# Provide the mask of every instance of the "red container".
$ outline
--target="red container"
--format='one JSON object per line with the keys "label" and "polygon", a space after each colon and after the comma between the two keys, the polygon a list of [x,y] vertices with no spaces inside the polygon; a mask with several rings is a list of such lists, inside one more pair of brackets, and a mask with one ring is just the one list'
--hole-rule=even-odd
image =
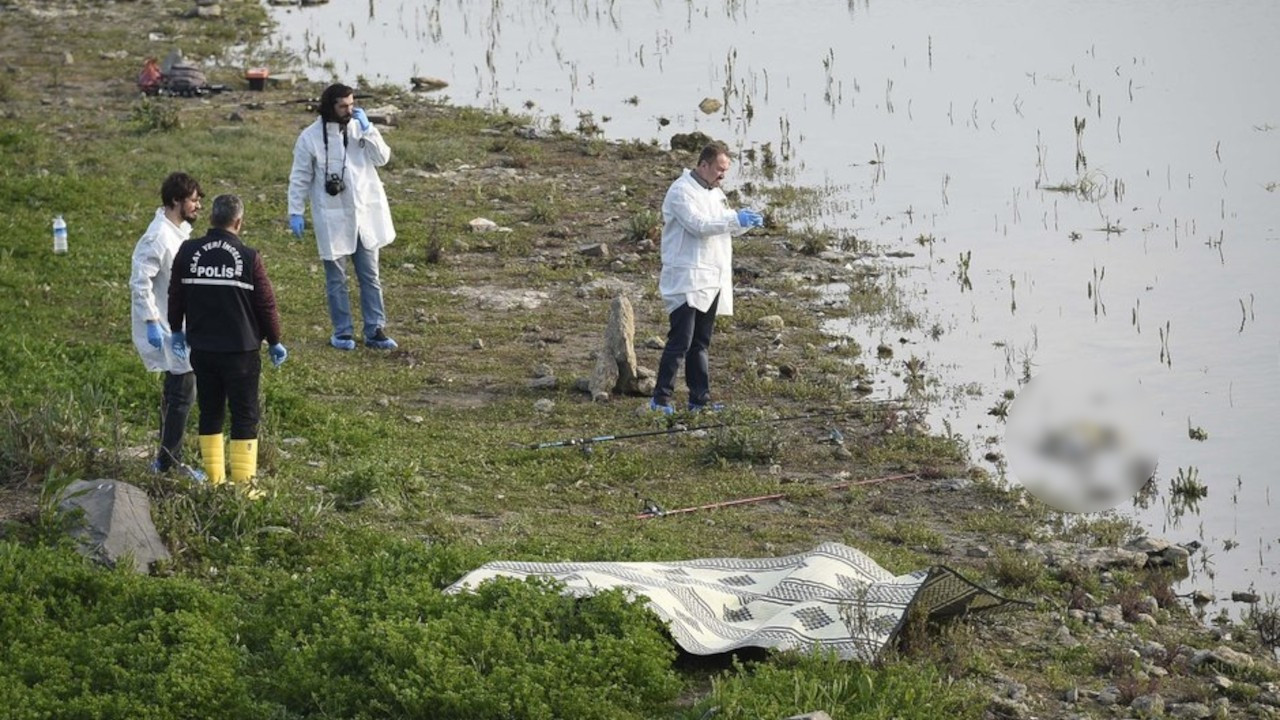
{"label": "red container", "polygon": [[269,70],[265,67],[259,67],[257,68],[252,68],[246,71],[245,77],[248,82],[250,90],[261,91],[265,89],[265,85]]}

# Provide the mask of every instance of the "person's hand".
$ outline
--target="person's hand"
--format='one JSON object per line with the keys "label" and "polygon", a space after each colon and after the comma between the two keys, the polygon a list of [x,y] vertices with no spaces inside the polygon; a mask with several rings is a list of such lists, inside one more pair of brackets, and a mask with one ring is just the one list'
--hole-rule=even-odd
{"label": "person's hand", "polygon": [[287,349],[281,343],[277,343],[270,346],[268,352],[271,363],[277,368],[285,362],[288,356]]}
{"label": "person's hand", "polygon": [[172,333],[170,343],[173,354],[178,358],[182,360],[187,360],[188,348],[184,331],[176,331]]}
{"label": "person's hand", "polygon": [[152,321],[146,321],[146,335],[148,343],[155,349],[161,349],[163,346],[163,334],[158,322]]}
{"label": "person's hand", "polygon": [[762,227],[764,223],[762,215],[750,209],[743,208],[737,211],[737,217],[739,225],[743,227]]}
{"label": "person's hand", "polygon": [[305,222],[302,214],[289,214],[289,223],[291,231],[295,237],[301,238],[305,226]]}
{"label": "person's hand", "polygon": [[358,124],[362,131],[369,131],[371,124],[363,108],[355,108],[352,112],[352,117]]}

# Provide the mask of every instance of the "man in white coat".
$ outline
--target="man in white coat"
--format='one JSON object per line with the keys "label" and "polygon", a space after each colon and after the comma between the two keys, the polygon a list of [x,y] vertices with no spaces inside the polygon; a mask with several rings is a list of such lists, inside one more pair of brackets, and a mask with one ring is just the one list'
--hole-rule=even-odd
{"label": "man in white coat", "polygon": [[164,473],[176,465],[198,480],[204,480],[203,472],[182,463],[182,442],[189,413],[195,399],[196,387],[193,372],[188,360],[171,353],[169,339],[171,333],[167,318],[168,294],[173,257],[181,243],[189,238],[201,207],[202,191],[197,181],[186,173],[174,172],[163,181],[161,189],[162,207],[158,208],[152,221],[137,243],[132,255],[130,280],[132,339],[147,371],[164,372],[159,449],[151,469]]}
{"label": "man in white coat", "polygon": [[672,415],[675,377],[682,361],[685,365],[685,378],[689,392],[688,407],[690,411],[717,409],[718,405],[711,402],[708,351],[717,315],[732,315],[732,237],[764,224],[762,217],[750,209],[731,210],[720,185],[731,164],[730,152],[725,144],[714,141],[703,149],[694,170],[686,169],[670,187],[662,203],[663,229],[661,244],[662,268],[659,283],[659,291],[670,320],[670,329],[662,355],[650,409]]}
{"label": "man in white coat", "polygon": [[305,227],[303,213],[309,200],[317,245],[325,269],[327,302],[333,330],[329,344],[340,350],[356,349],[347,280],[348,259],[354,267],[359,287],[365,347],[388,350],[398,347],[384,332],[386,320],[379,270],[379,250],[396,239],[387,198],[376,168],[388,163],[392,151],[361,108],[355,108],[354,89],[341,83],[327,87],[320,97],[319,118],[301,132],[296,141],[288,193],[288,209],[291,231],[300,238]]}

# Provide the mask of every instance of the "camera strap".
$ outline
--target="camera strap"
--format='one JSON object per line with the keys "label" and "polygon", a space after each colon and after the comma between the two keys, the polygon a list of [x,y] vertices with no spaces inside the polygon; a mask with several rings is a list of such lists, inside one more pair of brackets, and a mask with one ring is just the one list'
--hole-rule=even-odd
{"label": "camera strap", "polygon": [[[326,182],[330,179],[329,167],[329,144],[327,128],[328,123],[322,120],[322,135],[324,147],[325,167],[324,173]],[[344,127],[340,127],[340,131],[342,135],[343,145],[343,159],[340,178],[345,184],[345,177],[348,137]]]}

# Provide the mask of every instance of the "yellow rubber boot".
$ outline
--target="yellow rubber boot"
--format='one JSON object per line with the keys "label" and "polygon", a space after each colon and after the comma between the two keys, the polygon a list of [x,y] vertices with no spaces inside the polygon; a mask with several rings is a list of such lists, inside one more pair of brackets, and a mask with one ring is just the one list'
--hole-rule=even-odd
{"label": "yellow rubber boot", "polygon": [[223,442],[223,434],[202,435],[198,437],[203,466],[211,485],[219,485],[226,482],[226,472]]}
{"label": "yellow rubber boot", "polygon": [[231,480],[240,489],[244,490],[251,499],[257,499],[263,495],[262,491],[258,490],[253,482],[257,470],[258,450],[258,439],[231,439],[230,444],[230,458]]}

